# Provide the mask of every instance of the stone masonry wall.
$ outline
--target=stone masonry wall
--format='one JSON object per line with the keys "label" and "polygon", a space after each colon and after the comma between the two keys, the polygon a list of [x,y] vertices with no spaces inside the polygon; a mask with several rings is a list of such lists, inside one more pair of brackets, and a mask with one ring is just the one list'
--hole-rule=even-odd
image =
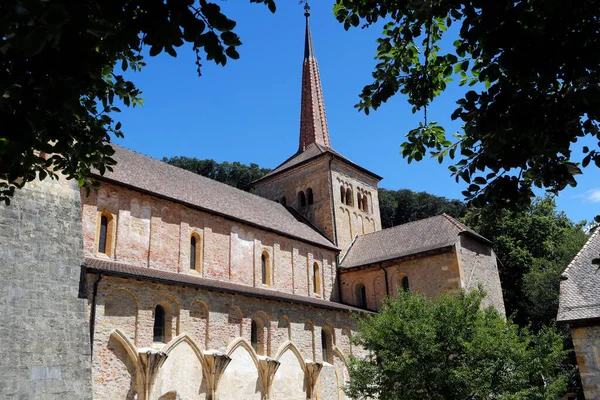
{"label": "stone masonry wall", "polygon": [[46,180],[28,183],[24,189],[17,191],[9,206],[0,203],[0,307],[2,311],[2,322],[0,328],[0,399],[91,399],[91,376],[90,349],[88,325],[89,317],[86,311],[86,299],[78,299],[78,293],[82,252],[81,206],[79,190],[76,182],[63,180],[57,181]]}
{"label": "stone masonry wall", "polygon": [[[132,265],[188,274],[197,274],[204,277],[272,289],[306,296],[332,298],[336,264],[334,252],[224,218],[104,182],[98,193],[92,193],[87,198],[82,191],[84,252],[87,257],[109,258]],[[102,213],[112,216],[116,227],[113,240],[114,245],[111,254],[98,254],[99,219]],[[192,234],[198,235],[200,251],[198,255],[200,265],[194,270],[190,269],[190,242]],[[269,286],[263,285],[261,259],[262,254],[267,254],[273,273],[273,280]],[[321,295],[315,293],[313,286],[315,263],[319,266],[318,270],[321,274]],[[314,185],[316,203],[320,202],[321,191]]]}
{"label": "stone masonry wall", "polygon": [[[334,243],[333,224],[333,220],[331,208],[331,187],[329,181],[329,158],[324,157],[317,160],[283,173],[258,185],[257,186],[257,194],[265,198],[280,202],[284,196],[286,200],[286,205],[296,209],[317,227]],[[301,207],[298,201],[298,194],[301,190],[306,194],[308,188],[312,189],[314,201],[312,205],[307,204],[305,207]]]}
{"label": "stone masonry wall", "polygon": [[600,324],[582,327],[573,327],[571,330],[571,337],[573,342],[585,397],[585,400],[600,399]]}
{"label": "stone masonry wall", "polygon": [[[445,253],[400,261],[390,261],[381,263],[382,267],[387,271],[390,296],[395,296],[401,288],[401,281],[402,277],[408,277],[410,290],[431,297],[436,297],[443,293],[460,289],[460,277],[457,258],[453,249]],[[378,310],[386,296],[385,274],[378,264],[372,266],[340,273],[342,288],[342,299],[345,303],[359,305],[360,300],[358,296],[358,285],[365,285],[367,296],[367,307],[372,310]]]}
{"label": "stone masonry wall", "polygon": [[[356,236],[381,230],[381,223],[378,196],[377,181],[339,162],[334,162],[332,174],[333,181],[332,186],[334,197],[335,217],[338,240],[338,245],[342,251],[339,257],[343,257],[348,248]],[[358,209],[357,194],[368,197],[368,205],[365,211]],[[342,202],[341,187],[347,192],[351,193],[351,200],[349,205]]]}
{"label": "stone masonry wall", "polygon": [[[283,362],[275,378],[273,398],[290,399],[305,399],[302,369],[306,361],[322,361],[321,330],[323,326],[331,327],[333,363],[326,362],[317,387],[322,399],[343,398],[339,388],[348,377],[346,366],[347,358],[353,351],[349,338],[356,324],[347,312],[330,310],[244,296],[109,276],[104,276],[98,287],[94,348],[93,381],[95,399],[132,398],[136,391],[134,367],[122,344],[115,340],[114,329],[120,329],[135,348],[151,347],[168,352],[169,357],[158,373],[152,399],[171,393],[186,399],[203,399],[207,395],[198,358],[193,351],[217,350],[230,355],[233,359],[219,385],[218,399],[258,398],[264,389],[257,382],[258,373],[255,364],[260,357],[269,357]],[[177,338],[187,337],[180,345],[153,343],[154,309],[160,303],[168,313],[168,341],[178,342]],[[252,319],[261,323],[258,353],[250,347]],[[88,277],[88,288],[92,285],[97,276],[91,273]],[[334,398],[326,393],[336,393]]]}
{"label": "stone masonry wall", "polygon": [[482,285],[487,294],[482,303],[483,306],[493,306],[505,316],[505,310],[496,257],[491,245],[482,242],[468,235],[462,234],[456,246],[461,273],[461,287],[468,291],[476,289],[478,285]]}

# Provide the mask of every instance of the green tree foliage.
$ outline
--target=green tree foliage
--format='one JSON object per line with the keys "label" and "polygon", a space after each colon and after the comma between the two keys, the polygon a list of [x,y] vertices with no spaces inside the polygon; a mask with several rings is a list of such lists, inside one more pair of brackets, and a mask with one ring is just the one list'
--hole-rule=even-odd
{"label": "green tree foliage", "polygon": [[505,303],[508,313],[515,314],[515,321],[522,325],[530,323],[536,328],[549,324],[557,317],[560,275],[588,238],[582,228],[584,223],[574,223],[562,212],[557,212],[554,200],[548,197],[537,199],[524,210],[519,211],[480,209],[471,209],[462,221],[482,235],[493,242],[494,249],[500,261],[499,268]]}
{"label": "green tree foliage", "polygon": [[424,192],[416,192],[406,189],[394,191],[386,189],[379,189],[378,194],[379,198],[381,219],[383,228],[387,228],[401,224],[445,213],[453,217],[458,218],[463,217],[466,212],[466,205],[462,202],[458,200],[451,200],[444,197],[437,196]]}
{"label": "green tree foliage", "polygon": [[251,183],[256,180],[261,178],[272,170],[265,168],[261,168],[256,164],[252,162],[249,166],[238,162],[231,163],[227,162],[219,163],[211,159],[205,159],[201,160],[196,158],[182,157],[177,157],[168,158],[164,157],[162,161],[177,167],[182,168],[217,181],[224,183],[242,190],[249,191],[251,188]]}
{"label": "green tree foliage", "polygon": [[350,357],[350,381],[344,390],[350,397],[359,399],[376,398],[383,400],[394,399],[507,399],[557,399],[564,393],[570,370],[564,366],[567,353],[563,348],[563,338],[552,329],[544,328],[537,334],[506,320],[492,307],[481,310],[481,301],[485,294],[480,290],[464,294],[446,294],[434,300],[404,292],[399,293],[398,298],[387,302],[377,315],[362,317],[354,343],[363,346],[370,356],[365,359]]}
{"label": "green tree foliage", "polygon": [[[59,170],[88,188],[91,183],[88,177],[90,169],[95,168],[102,173],[114,164],[112,148],[108,144],[112,135],[122,137],[121,124],[113,119],[112,114],[119,111],[114,102],[135,106],[141,103],[140,90],[119,72],[129,69],[140,70],[144,65],[141,50],[147,48],[151,57],[164,52],[176,57],[176,48],[188,42],[195,53],[199,74],[202,59],[225,65],[228,59],[237,59],[241,39],[233,31],[236,23],[223,14],[217,4],[202,0],[129,0],[119,1],[93,0],[66,1],[44,0],[3,0],[0,5],[0,118],[3,128],[0,134],[0,199],[8,202],[15,189],[36,178],[56,177],[54,170]],[[264,3],[274,12],[275,0],[249,0],[255,3]]]}
{"label": "green tree foliage", "polygon": [[[357,108],[368,114],[398,92],[406,95],[415,112],[424,109],[424,122],[408,133],[406,142],[402,144],[402,155],[410,161],[422,159],[428,151],[441,162],[446,155],[458,160],[450,168],[457,181],[463,180],[470,185],[463,195],[477,206],[528,204],[533,197],[533,187],[545,188],[552,193],[557,193],[568,185],[576,185],[575,176],[580,173],[579,161],[584,168],[591,163],[600,167],[600,54],[597,50],[600,45],[600,9],[596,1],[526,0],[513,2],[458,0],[441,1],[423,0],[337,0],[333,11],[346,28],[371,25],[383,20],[383,32],[378,42],[373,83],[364,87]],[[447,84],[458,74],[461,84],[472,88],[457,100],[458,105],[451,118],[463,122],[463,132],[451,141],[443,127],[427,120],[427,106],[447,88]],[[572,159],[573,144],[583,137],[589,137],[595,146],[583,148],[584,156],[580,159]],[[452,24],[459,25],[448,38],[448,30]],[[457,37],[452,46],[447,44],[457,31]]]}

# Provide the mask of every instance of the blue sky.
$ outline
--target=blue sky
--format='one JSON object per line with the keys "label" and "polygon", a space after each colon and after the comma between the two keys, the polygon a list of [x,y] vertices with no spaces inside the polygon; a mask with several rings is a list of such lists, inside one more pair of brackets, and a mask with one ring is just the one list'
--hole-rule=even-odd
{"label": "blue sky", "polygon": [[[236,29],[243,43],[240,49],[241,58],[222,67],[204,61],[203,77],[197,77],[194,54],[190,47],[179,47],[177,59],[164,54],[146,59],[147,65],[141,73],[127,74],[143,92],[144,107],[123,110],[114,116],[123,123],[124,138],[115,142],[152,157],[188,156],[226,161],[254,162],[263,167],[275,167],[298,149],[301,76],[304,39],[304,20],[302,7],[295,1],[277,1],[277,13],[271,14],[266,7],[244,1],[218,2],[227,15],[238,22]],[[405,134],[422,120],[422,114],[413,114],[404,96],[399,95],[368,116],[354,109],[363,86],[370,82],[379,28],[357,29],[346,32],[331,13],[333,0],[312,3],[311,26],[315,51],[319,64],[331,139],[333,148],[358,164],[384,177],[379,186],[390,189],[406,188],[452,198],[460,198],[466,184],[455,182],[445,165],[429,159],[410,164],[398,154]],[[578,187],[565,189],[557,199],[557,204],[574,220],[591,219],[600,212],[600,169],[590,165],[578,179]],[[454,85],[433,103],[428,112],[429,120],[440,122],[450,133],[460,129],[460,124],[449,119],[463,88]],[[594,142],[579,143],[594,147]]]}

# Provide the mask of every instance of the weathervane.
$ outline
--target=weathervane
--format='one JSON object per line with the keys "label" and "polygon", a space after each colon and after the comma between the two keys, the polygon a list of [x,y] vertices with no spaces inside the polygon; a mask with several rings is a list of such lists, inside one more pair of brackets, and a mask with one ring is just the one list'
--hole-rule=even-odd
{"label": "weathervane", "polygon": [[309,17],[310,15],[310,6],[308,2],[308,0],[300,0],[299,4],[300,4],[304,3],[304,8],[305,12],[304,15],[305,17]]}

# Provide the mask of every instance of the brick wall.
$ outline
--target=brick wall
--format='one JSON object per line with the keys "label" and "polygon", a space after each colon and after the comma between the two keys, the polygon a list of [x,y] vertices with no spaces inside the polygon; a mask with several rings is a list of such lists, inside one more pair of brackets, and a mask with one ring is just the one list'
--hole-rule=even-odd
{"label": "brick wall", "polygon": [[[334,356],[332,365],[327,365],[319,386],[325,400],[325,393],[339,393],[340,377],[347,376],[344,362],[352,351],[349,340],[352,330],[356,328],[355,322],[347,312],[331,310],[185,287],[108,276],[104,276],[98,287],[97,308],[95,331],[93,371],[94,399],[125,398],[128,392],[132,396],[135,387],[131,364],[121,345],[110,336],[114,329],[120,329],[137,348],[146,347],[162,348],[153,342],[153,313],[157,304],[166,304],[174,310],[171,338],[187,333],[200,350],[217,350],[231,354],[235,361],[230,372],[234,375],[224,380],[239,388],[221,389],[223,399],[241,395],[250,383],[255,390],[256,379],[250,382],[245,378],[235,375],[234,371],[245,371],[251,374],[256,374],[252,361],[256,356],[253,352],[238,348],[240,340],[250,344],[250,326],[253,318],[264,323],[264,348],[263,355],[278,359],[284,358],[288,362],[278,377],[278,382],[297,382],[297,356],[289,357],[290,343],[302,360],[322,360],[321,331],[323,326],[333,327],[332,336]],[[178,355],[173,355],[173,359],[157,379],[156,398],[165,394],[174,384],[178,393],[196,393],[191,398],[204,398],[205,393],[198,393],[203,382],[184,378],[195,370],[187,352],[178,360]],[[284,398],[288,391],[285,385],[278,385],[278,398]],[[88,283],[89,288],[96,279],[96,275],[89,275]],[[179,377],[168,376],[178,370]],[[249,399],[259,394],[253,392]]]}
{"label": "brick wall", "polygon": [[2,310],[2,322],[0,328],[0,398],[42,399],[91,399],[91,378],[88,321],[84,300],[78,298],[78,293],[82,247],[81,206],[79,192],[76,182],[63,180],[57,181],[46,180],[28,183],[25,189],[17,191],[9,207],[0,203],[0,306]]}
{"label": "brick wall", "polygon": [[[300,241],[184,206],[176,203],[147,195],[105,182],[97,193],[92,193],[87,198],[82,190],[84,252],[87,257],[109,258],[129,264],[188,274],[198,274],[204,277],[262,287],[262,275],[261,254],[267,252],[274,282],[267,288],[309,296],[317,296],[313,289],[313,274],[315,261],[320,267],[322,292],[326,299],[332,297],[335,272],[335,253]],[[116,224],[113,253],[107,255],[97,254],[98,243],[99,219],[102,212],[113,214]],[[190,241],[193,233],[199,237],[201,265],[195,270],[190,270]],[[314,185],[316,197],[318,191]]]}

